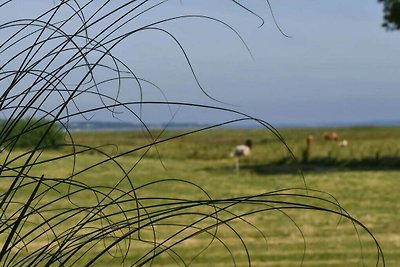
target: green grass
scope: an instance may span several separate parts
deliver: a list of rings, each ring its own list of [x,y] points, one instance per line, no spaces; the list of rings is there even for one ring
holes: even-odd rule
[[[301,161],[302,150],[306,147],[305,137],[313,133],[318,139],[314,145],[310,162],[298,164],[287,159],[288,151],[272,134],[264,130],[218,130],[199,133],[161,143],[146,152],[146,148],[116,158],[116,162],[107,162],[73,177],[77,181],[83,182],[90,186],[114,186],[125,174],[116,167],[117,163],[129,172],[129,176],[135,187],[162,179],[172,179],[137,190],[137,195],[146,206],[158,203],[167,203],[167,200],[155,200],[154,197],[173,198],[196,200],[220,199],[259,194],[287,188],[304,188],[306,182],[308,188],[331,193],[345,210],[368,227],[382,246],[388,266],[397,266],[400,261],[400,232],[397,228],[400,221],[400,205],[397,190],[400,186],[400,165],[384,162],[389,158],[397,161],[400,148],[400,128],[347,128],[336,129],[341,136],[349,141],[349,147],[339,148],[336,143],[324,141],[321,136],[326,129],[283,129],[281,133],[297,158]],[[153,266],[178,266],[176,253],[188,263],[193,259],[193,266],[234,266],[230,252],[234,255],[237,266],[245,265],[247,260],[241,237],[248,247],[253,266],[299,266],[305,251],[304,266],[363,266],[375,266],[377,254],[372,238],[360,227],[355,228],[350,221],[333,214],[312,210],[285,209],[261,212],[244,217],[247,221],[236,220],[229,225],[219,225],[217,234],[220,240],[212,240],[215,227],[179,244],[168,254],[164,253],[153,262]],[[75,143],[97,146],[109,144],[99,149],[115,156],[152,141],[149,137],[141,132],[128,132],[106,133],[74,133]],[[169,219],[154,229],[148,227],[141,232],[141,238],[150,240],[155,229],[159,240],[163,240],[180,227],[167,224],[178,223],[187,224],[201,218],[193,212],[213,213],[213,206],[200,206],[189,209],[190,214]],[[35,166],[30,173],[60,179],[71,175],[72,157]],[[255,145],[251,157],[241,160],[241,169],[239,174],[234,171],[234,160],[228,156],[234,146],[251,137]],[[88,206],[96,203],[96,195],[83,191],[71,196],[71,202],[64,200],[56,204],[60,208],[74,208],[73,204]],[[98,152],[89,151],[76,156],[75,174],[90,165],[108,158]],[[130,255],[126,260],[127,266],[149,249],[152,245],[132,240]],[[121,253],[116,249],[99,260],[97,266],[121,266]],[[229,208],[230,212],[238,214],[270,206],[261,203],[257,205],[239,205]],[[49,201],[68,191],[68,186],[59,186],[56,191],[46,194],[41,201]],[[45,152],[39,159],[44,159],[68,153],[66,150]],[[32,188],[25,188],[16,197],[23,202]],[[159,136],[159,140],[172,137],[183,132],[166,132]],[[215,223],[215,219],[206,219],[196,225],[202,227]],[[323,193],[310,191],[309,195],[336,200]],[[96,220],[90,226],[97,228],[108,223],[104,220]],[[121,209],[131,210],[137,204],[129,202],[122,205]],[[94,251],[99,250],[112,241],[112,237],[95,247]],[[12,180],[4,178],[0,190],[4,191]],[[267,199],[275,200],[293,200],[297,198],[281,196]],[[66,219],[64,227],[73,226],[77,219]],[[305,167],[304,178],[296,171],[297,167]],[[127,191],[130,185],[125,181],[118,186]],[[379,158],[374,164],[366,159],[375,157],[379,152]],[[297,199],[309,204],[317,204],[315,200]],[[311,160],[329,157],[337,160],[331,161]],[[219,218],[230,218],[231,214],[222,212]],[[358,158],[358,164],[344,164]],[[32,243],[31,248],[40,247],[40,242]],[[117,198],[120,192],[113,192],[110,197]],[[41,218],[31,218],[33,224],[39,222]],[[193,229],[183,233],[180,237],[191,234]],[[99,192],[108,192],[108,188],[98,188]],[[191,183],[179,182],[173,179],[181,179]],[[137,216],[133,210],[127,216]],[[121,219],[120,213],[111,219]],[[54,209],[46,215],[55,214]],[[57,183],[49,180],[48,185]],[[154,130],[154,137],[160,133]],[[323,207],[333,207],[324,203]],[[47,242],[44,236],[41,242]],[[110,214],[112,210],[103,211]],[[299,190],[290,192],[305,192]]]
[[[310,133],[316,137],[316,141],[310,149],[310,165],[315,164],[328,166],[340,162],[342,166],[378,168],[398,166],[400,154],[400,145],[397,140],[400,135],[400,128],[390,127],[385,128],[367,127],[359,127],[355,128],[344,128],[336,129],[341,138],[349,140],[349,146],[344,148],[338,146],[337,142],[323,140],[323,133],[328,130],[315,128],[305,129],[282,129],[280,132],[297,159],[302,163],[303,152],[306,148],[306,138]],[[293,164],[288,152],[277,137],[267,130],[217,130],[215,131],[208,131],[187,136],[158,145],[162,157],[174,159],[190,158],[194,159],[215,160],[225,159],[234,146],[244,142],[247,137],[254,140],[253,156],[251,161],[252,165],[259,164],[266,165]],[[140,132],[128,132],[117,134],[107,132],[102,133],[78,134],[76,141],[98,145],[111,144],[118,144],[119,151],[123,152],[135,147],[148,143],[150,139],[147,134]],[[184,132],[163,132],[153,131],[154,138],[165,139]],[[156,158],[160,156],[154,148],[145,157],[150,158]],[[107,152],[116,151],[115,147],[109,146],[108,148],[104,148]],[[358,165],[354,163],[357,159]]]

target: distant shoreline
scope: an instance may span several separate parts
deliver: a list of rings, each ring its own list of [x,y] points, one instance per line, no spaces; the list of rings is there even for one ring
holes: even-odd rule
[[[272,126],[279,129],[302,128],[335,128],[358,127],[396,127],[400,126],[400,121],[371,121],[373,122],[355,123],[348,122],[342,123],[338,122],[332,123],[333,122],[319,123],[301,123],[293,124],[289,123],[277,124],[272,124]],[[69,122],[68,129],[75,132],[84,131],[127,131],[145,129],[144,125],[121,122],[111,122],[89,121],[82,121],[80,122]],[[216,124],[184,123],[150,123],[145,125],[149,129],[163,129],[174,130],[197,129],[209,127]],[[228,124],[217,128],[228,129],[255,129],[262,128],[262,125],[252,124]]]

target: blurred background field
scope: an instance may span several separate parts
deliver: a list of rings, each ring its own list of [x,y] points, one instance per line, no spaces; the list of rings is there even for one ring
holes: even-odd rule
[[[400,159],[400,146],[399,142],[400,128],[396,127],[355,127],[334,129],[338,134],[340,139],[348,141],[348,147],[339,147],[339,141],[330,141],[324,140],[324,134],[332,129],[311,128],[303,129],[279,129],[280,133],[296,159],[294,161],[287,149],[277,137],[267,130],[255,129],[235,130],[229,129],[206,131],[190,135],[163,143],[156,146],[146,153],[147,158],[220,160],[226,159],[229,154],[236,145],[243,144],[246,139],[252,139],[254,144],[252,156],[246,164],[246,168],[254,168],[266,165],[278,166],[283,165],[303,165],[303,167],[324,167],[368,169],[376,169],[399,168]],[[74,138],[77,143],[87,143],[92,145],[117,144],[119,152],[127,151],[133,147],[139,147],[152,141],[148,135],[139,131],[133,132],[93,132],[89,133],[81,132],[74,133]],[[190,131],[172,132],[163,132],[155,130],[152,134],[154,138],[160,140],[183,134]],[[303,154],[307,147],[306,140],[308,135],[314,135],[315,141],[310,147],[310,154],[306,163]],[[104,147],[105,151],[116,151],[114,146]]]
[[[159,130],[152,131],[153,141],[146,132],[136,131],[114,132],[72,132],[74,143],[98,147],[98,151],[91,150],[76,154],[74,172],[78,174],[73,178],[92,186],[114,186],[125,174],[116,167],[116,163],[125,170],[137,188],[137,196],[144,201],[168,202],[168,198],[196,200],[218,199],[259,194],[290,188],[289,193],[303,192],[305,187],[323,192],[309,191],[310,195],[336,201],[353,216],[368,227],[381,245],[385,256],[387,266],[396,266],[400,261],[400,232],[398,228],[400,221],[400,205],[398,191],[400,187],[400,128],[357,127],[332,129],[280,129],[281,133],[296,159],[292,159],[287,149],[269,130],[255,129],[217,129],[185,135],[189,130],[163,132]],[[236,232],[226,225],[218,226],[218,240],[212,238],[215,228],[195,236],[174,247],[173,251],[158,258],[153,262],[153,266],[179,266],[183,264],[177,255],[193,266],[244,266],[248,262],[243,242],[247,245],[253,266],[300,266],[304,256],[304,266],[375,266],[378,255],[372,239],[360,226],[356,230],[351,222],[340,216],[312,210],[275,210],[252,214],[246,217],[247,222],[238,220],[231,223]],[[32,173],[39,175],[45,171],[47,178],[64,178],[71,175],[73,158],[65,158],[47,163],[46,158],[67,154],[71,149],[47,151],[39,158],[44,162],[32,168]],[[235,171],[235,160],[228,156],[235,146],[243,143],[247,138],[253,141],[252,156],[240,159],[240,172]],[[121,266],[122,260],[117,260],[112,256],[118,256],[118,250],[100,259],[98,266]],[[323,133],[335,130],[342,139],[348,140],[348,146],[340,147],[337,141],[324,140]],[[170,224],[161,225],[156,229],[160,239],[174,231],[172,220]],[[89,205],[95,196],[82,194],[72,197],[72,202]],[[134,254],[139,258],[150,244],[132,241],[131,249],[137,250]],[[116,157],[113,162],[96,165],[80,176],[79,171],[108,158],[103,152]],[[307,147],[306,138],[311,134],[315,137],[307,162],[302,158]],[[251,212],[253,206],[240,205],[229,210],[236,213]],[[193,221],[197,216],[179,217],[183,224]],[[125,261],[128,265],[138,259],[131,256]],[[0,187],[3,192],[10,180],[5,180]],[[199,207],[200,214],[213,207]],[[164,139],[169,140],[155,145],[150,144]],[[144,236],[152,234],[150,230],[141,232]],[[135,151],[146,143],[150,146]],[[159,179],[164,182],[148,184]],[[119,186],[130,187],[125,182]],[[154,200],[155,196],[164,199]],[[188,181],[183,183],[174,179]],[[65,206],[69,205],[65,199]]]

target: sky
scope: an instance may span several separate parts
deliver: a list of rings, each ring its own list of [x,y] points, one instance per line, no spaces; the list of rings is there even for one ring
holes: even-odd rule
[[[264,25],[260,27],[261,20],[228,1],[196,1],[183,0],[170,2],[134,22],[140,25],[168,15],[181,14],[203,14],[223,20],[233,27],[245,41],[245,46],[235,33],[227,27],[214,21],[195,19],[163,24],[163,28],[172,33],[184,48],[202,87],[214,100],[205,95],[198,86],[178,45],[167,34],[153,33],[138,34],[128,39],[112,51],[141,77],[151,80],[161,88],[162,92],[151,86],[144,86],[143,100],[169,100],[211,105],[239,111],[277,125],[292,124],[315,125],[323,123],[366,123],[378,121],[400,121],[399,108],[400,90],[400,32],[389,32],[382,28],[382,6],[375,0],[344,0],[328,1],[300,0],[292,1],[288,0],[270,1],[279,28],[290,37],[285,37],[275,25],[267,4],[262,0],[252,1],[248,6],[264,19]],[[143,108],[142,115],[147,122],[164,122],[172,119],[176,122],[216,123],[238,117],[222,111],[172,106],[170,110],[164,107]],[[2,17],[2,21],[15,17],[30,16],[52,5],[55,1],[19,0],[25,4],[19,9],[10,7]],[[124,100],[138,101],[138,90],[126,83],[120,95]],[[80,100],[81,107],[90,107],[93,100],[90,96]],[[107,119],[103,114],[96,114],[92,120]],[[131,120],[121,114],[121,120]],[[125,2],[118,0],[115,4]]]

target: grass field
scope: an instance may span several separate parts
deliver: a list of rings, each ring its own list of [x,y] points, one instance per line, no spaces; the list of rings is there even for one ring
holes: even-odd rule
[[[114,198],[121,201],[114,211],[108,206],[84,227],[76,231],[77,235],[86,238],[108,231],[107,226],[116,221],[127,222],[92,248],[81,261],[86,263],[95,252],[102,249],[134,228],[130,244],[127,242],[103,255],[94,266],[122,266],[123,251],[130,251],[125,263],[129,267],[154,246],[154,240],[162,244],[156,252],[172,246],[152,262],[153,266],[235,266],[246,266],[250,257],[252,266],[300,266],[303,260],[303,266],[375,266],[378,256],[373,238],[361,227],[342,216],[324,211],[331,210],[341,213],[336,202],[369,229],[382,247],[387,266],[397,266],[400,262],[400,222],[398,190],[400,186],[400,128],[371,128],[336,128],[342,138],[349,140],[349,147],[339,147],[336,142],[322,140],[324,129],[284,129],[280,131],[297,160],[293,160],[287,149],[273,134],[265,130],[210,130],[174,139],[137,150],[131,150],[153,142],[148,134],[141,132],[82,132],[74,133],[74,143],[99,147],[77,154],[73,166],[73,156],[46,163],[46,159],[68,154],[71,149],[44,152],[38,159],[42,163],[33,167],[30,173],[47,178],[46,185],[54,188],[34,201],[32,207],[39,207],[43,203],[49,203],[61,195],[72,192],[69,199],[61,199],[43,210],[45,216],[54,216],[59,208],[61,215],[53,221],[64,223],[52,230],[62,233],[69,227],[76,228],[80,221],[95,213],[89,209],[99,203],[112,203]],[[239,174],[234,171],[234,160],[228,156],[234,146],[243,143],[249,137],[254,143],[251,157],[240,160],[241,168]],[[153,214],[151,223],[140,231],[134,231],[137,225],[124,216],[135,218]],[[308,161],[302,159],[307,134],[313,134],[317,140],[310,149]],[[25,246],[31,249],[38,249],[52,238],[48,231],[46,235]],[[167,139],[186,132],[167,132],[153,131],[153,136],[159,140]],[[18,235],[22,236],[40,222],[41,218],[33,216]],[[25,202],[33,186],[28,185],[14,198]],[[128,196],[122,194],[132,187],[136,188],[135,198],[140,199],[140,204],[128,200]],[[67,186],[56,181],[71,176],[78,184]],[[78,208],[84,210],[74,217],[61,211]],[[3,192],[13,180],[5,176],[0,188]],[[96,189],[97,193],[78,189],[84,185]],[[164,215],[159,211],[171,207],[163,221],[157,221]],[[300,209],[286,203],[290,202],[303,203]],[[79,247],[79,242],[69,238],[73,248]],[[303,208],[306,206],[319,206],[320,210]],[[243,196],[258,196],[251,199],[236,199]],[[128,175],[133,184],[129,184],[124,177]],[[24,161],[25,156],[10,165]],[[0,240],[4,240],[6,233],[1,233]],[[111,187],[122,189],[110,192]],[[115,156],[111,162],[107,155]],[[54,249],[62,245],[53,243]],[[12,157],[23,152],[15,151]],[[138,205],[144,208],[138,213]],[[98,200],[106,195],[104,202]]]

